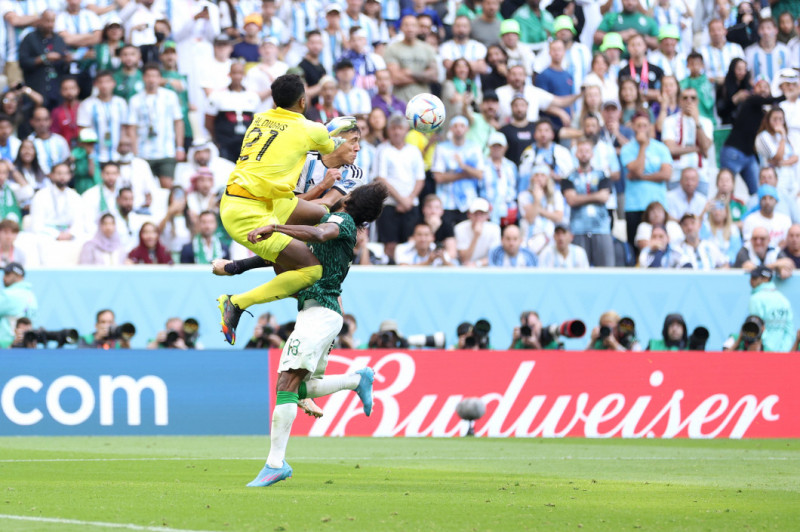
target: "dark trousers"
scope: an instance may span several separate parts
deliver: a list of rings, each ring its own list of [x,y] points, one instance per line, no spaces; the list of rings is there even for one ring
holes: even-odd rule
[[[638,226],[642,221],[644,211],[626,211],[625,216],[626,221],[627,239],[628,243],[636,250],[635,241],[635,236]]]
[[[612,236],[609,234],[585,234],[583,235],[574,235],[573,243],[584,249],[591,265],[598,267],[615,267],[614,245]]]

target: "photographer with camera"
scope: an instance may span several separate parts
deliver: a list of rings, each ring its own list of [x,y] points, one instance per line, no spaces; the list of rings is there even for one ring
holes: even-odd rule
[[[764,330],[764,322],[760,317],[753,315],[749,315],[745,320],[738,334],[733,334],[727,339],[723,345],[723,351],[754,351],[758,352],[763,351],[762,335]]]
[[[150,341],[147,346],[147,349],[203,349],[203,346],[197,340],[199,333],[199,324],[197,320],[193,318],[187,318],[185,321],[177,317],[172,317],[167,320],[164,331],[157,333],[156,338]]]
[[[334,343],[334,347],[346,349],[356,349],[360,347],[360,342],[354,336],[355,332],[357,329],[357,322],[355,317],[351,314],[343,314],[343,323],[342,328]]]
[[[276,318],[271,313],[267,312],[259,316],[254,330],[253,335],[246,345],[244,349],[253,349],[280,348],[283,344],[284,339],[277,334],[280,327]]]
[[[611,310],[601,314],[599,321],[599,325],[592,330],[589,343],[585,349],[590,350],[640,351],[643,350],[635,335],[635,322],[630,318],[626,317],[622,318],[615,311]]]
[[[662,338],[656,339],[651,339],[647,348],[648,351],[672,351],[681,350],[704,351],[707,340],[710,332],[704,327],[698,325],[689,336],[685,320],[681,314],[675,313],[666,315],[662,331]]]
[[[372,334],[368,343],[368,348],[408,348],[409,345],[406,339],[399,334],[398,329],[397,321],[389,319],[381,322],[378,332]]]
[[[37,342],[28,335],[26,333],[33,330],[33,326],[30,319],[23,317],[17,320],[14,332],[14,340],[10,347],[13,348],[26,348],[35,349],[37,346]]]
[[[115,315],[113,311],[109,309],[104,309],[97,312],[96,317],[95,332],[87,334],[79,338],[79,347],[86,348],[94,348],[107,350],[112,349],[130,349],[130,340],[135,334],[136,330],[134,325],[130,323],[125,323],[117,327],[115,321]]]
[[[490,323],[484,319],[478,319],[474,325],[468,322],[462,322],[457,328],[457,332],[458,342],[455,349],[466,350],[478,350],[491,349],[489,334],[491,327]]]
[[[3,283],[5,288],[0,294],[0,348],[7,348],[14,342],[15,336],[14,332],[17,320],[23,317],[34,319],[38,307],[37,298],[33,292],[31,283],[25,280],[25,271],[21,264],[12,261],[3,270]]]

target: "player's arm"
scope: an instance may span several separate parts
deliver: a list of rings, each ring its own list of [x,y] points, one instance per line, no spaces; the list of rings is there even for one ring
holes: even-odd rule
[[[248,233],[248,241],[255,244],[268,238],[275,232],[281,233],[303,242],[310,243],[319,243],[328,241],[337,238],[340,232],[338,223],[324,223],[317,226],[293,225],[285,225],[273,224],[256,229]]]

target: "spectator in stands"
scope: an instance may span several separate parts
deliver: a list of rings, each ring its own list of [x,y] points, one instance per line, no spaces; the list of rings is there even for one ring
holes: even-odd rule
[[[766,113],[759,128],[755,143],[756,152],[758,156],[762,167],[770,166],[775,169],[778,179],[777,189],[794,201],[800,190],[800,182],[798,182],[798,162],[800,158],[800,136],[789,133],[783,108],[775,106]]]
[[[554,19],[549,11],[540,8],[540,0],[527,0],[527,2],[515,11],[512,18],[518,22],[520,26],[520,39],[522,43],[534,45],[530,47],[535,50],[539,50],[549,37],[555,34],[553,26]]]
[[[187,162],[176,165],[175,174],[175,183],[185,189],[191,187],[191,178],[198,173],[199,168],[208,168],[214,176],[213,190],[220,190],[226,186],[228,178],[234,167],[233,163],[219,156],[218,147],[208,139],[196,138],[187,154]]]
[[[197,234],[193,236],[190,242],[182,247],[180,258],[180,262],[186,264],[209,264],[215,259],[223,258],[227,260],[229,256],[228,246],[221,241],[217,235],[218,224],[216,214],[210,211],[204,211],[199,214],[196,227],[198,228]]]
[[[655,101],[659,99],[660,95],[658,90],[664,74],[661,68],[646,61],[646,37],[635,32],[627,41],[627,49],[630,57],[627,62],[621,65],[618,75],[618,82],[621,88],[623,79],[633,79],[636,83],[644,99],[648,101]]]
[[[354,86],[355,69],[353,63],[346,59],[341,59],[334,67],[335,74],[338,86],[338,90],[333,102],[334,106],[338,112],[344,115],[349,115],[368,114],[371,109],[371,98],[368,92],[362,88]]]
[[[788,230],[792,223],[789,217],[784,214],[775,211],[775,207],[778,201],[779,197],[777,189],[770,185],[761,185],[758,190],[759,206],[759,210],[748,214],[744,220],[743,225],[743,236],[745,240],[749,240],[755,227],[763,227],[767,229],[770,237],[770,246],[777,248],[783,245]]]
[[[13,125],[10,117],[4,114],[0,114],[0,160],[4,160],[13,163],[17,157],[21,140],[13,134]]]
[[[177,53],[174,42],[170,41],[163,46],[163,50],[160,57],[162,70],[162,76],[165,81],[164,87],[175,92],[179,99],[184,125],[184,146],[191,146],[194,137],[194,133],[189,116],[190,109],[189,98],[189,83],[187,75],[178,71],[178,62]]]
[[[421,210],[422,214],[422,219],[433,231],[435,244],[443,248],[446,253],[451,257],[457,257],[457,251],[453,224],[443,219],[444,213],[442,202],[435,194],[430,194],[424,197]]]
[[[607,32],[615,32],[619,34],[623,41],[628,41],[635,35],[642,35],[647,46],[652,49],[657,48],[658,24],[652,17],[642,13],[638,0],[622,0],[622,11],[618,13],[612,10],[605,14],[602,21],[594,34],[594,44],[600,47]]]
[[[791,260],[794,264],[794,268],[800,268],[800,224],[794,224],[788,229],[785,245],[782,251],[782,255]],[[2,225],[0,225],[0,230],[2,230]]]
[[[355,73],[353,82],[354,86],[367,91],[370,97],[376,95],[376,72],[386,69],[385,62],[381,56],[371,51],[368,35],[374,31],[368,20],[362,21],[369,26],[363,27],[358,25],[350,27],[350,38],[347,49],[342,55],[342,60],[349,60],[353,65]],[[361,15],[366,19],[366,15]]]
[[[118,51],[121,67],[113,73],[115,83],[114,90],[114,95],[118,96],[129,102],[133,95],[142,92],[144,88],[143,72],[138,68],[141,61],[141,55],[138,48],[130,44],[126,44]]]
[[[83,245],[79,258],[79,264],[84,265],[94,265],[111,266],[124,264],[127,257],[127,255],[117,230],[115,218],[113,214],[107,212],[100,216],[97,233]]]
[[[471,24],[469,18],[465,16],[457,16],[452,26],[452,40],[445,41],[439,48],[438,52],[443,61],[444,68],[449,71],[455,60],[462,58],[466,60],[474,77],[487,72],[487,67],[485,61],[487,50],[485,45],[480,42],[470,38],[471,28]]]
[[[751,271],[750,284],[752,291],[748,307],[748,314],[758,316],[764,322],[764,329],[761,337],[764,350],[772,352],[788,352],[792,347],[795,335],[792,306],[789,300],[778,291],[773,280],[773,272],[769,267],[759,266]]]
[[[689,345],[687,327],[684,319],[682,315],[678,313],[674,313],[666,315],[662,332],[662,338],[651,339],[647,347],[647,351],[666,351],[687,350]]]
[[[173,264],[171,255],[161,243],[159,239],[159,231],[156,225],[150,222],[145,222],[142,226],[139,232],[139,245],[132,250],[128,255],[128,261],[133,264]]]
[[[651,231],[651,235],[648,244],[641,250],[638,260],[638,266],[644,268],[675,268],[680,265],[681,257],[681,253],[670,246],[670,239],[664,225],[654,225]]]
[[[436,191],[437,196],[442,200],[445,210],[445,220],[454,224],[465,219],[465,214],[479,194],[485,165],[481,147],[467,140],[466,135],[469,124],[467,119],[462,116],[457,116],[451,119],[449,126],[450,140],[436,144],[433,166],[431,170],[437,184]]]
[[[627,125],[631,125],[633,116],[638,112],[645,112],[652,123],[655,117],[653,108],[646,106],[643,94],[636,85],[635,79],[625,78],[619,82],[619,99],[621,111],[621,122]],[[660,133],[658,130],[658,122],[656,122],[656,134]]]
[[[715,103],[715,88],[712,82],[708,80],[704,72],[704,61],[702,55],[695,51],[689,54],[687,61],[688,67],[688,75],[680,82],[682,90],[692,88],[697,91],[698,99],[698,106],[700,116],[710,120],[713,124],[717,121],[714,115]]]
[[[347,37],[341,26],[341,7],[335,3],[330,3],[325,8],[324,27],[319,28],[322,30],[322,41],[323,45],[321,57],[321,62],[327,72],[332,75],[334,65],[343,52]]]
[[[35,23],[35,30],[27,34],[21,41],[19,45],[19,64],[23,72],[25,84],[44,97],[44,104],[48,109],[56,106],[59,100],[60,79],[68,72],[68,50],[63,38],[54,33],[56,14],[50,9],[45,9]]]
[[[520,193],[518,197],[518,203],[521,214],[520,220],[524,238],[525,245],[535,253],[539,254],[553,238],[555,224],[561,223],[564,216],[564,199],[560,191],[556,187],[551,175],[551,167],[541,164],[533,167],[530,181],[527,189]]]
[[[50,113],[46,107],[38,107],[34,111],[30,122],[35,132],[29,137],[34,143],[38,157],[39,165],[44,173],[49,173],[55,164],[66,161],[70,156],[70,152],[69,145],[63,137],[51,131],[52,122]]]
[[[527,78],[523,66],[513,66],[508,69],[508,84],[498,88],[496,92],[499,99],[499,111],[501,122],[511,116],[511,106],[512,100],[516,99],[518,94],[522,94],[523,98],[529,102],[528,113],[528,120],[535,122],[539,119],[539,110],[558,117],[565,123],[569,123],[569,114],[563,109],[570,107],[579,98],[581,94],[574,94],[567,96],[556,96],[526,82]]]
[[[723,82],[717,89],[716,100],[716,109],[722,125],[729,125],[733,123],[735,117],[738,113],[738,106],[748,98],[753,92],[753,84],[745,60],[741,58],[734,58],[731,63]]]
[[[286,74],[289,68],[287,64],[279,59],[278,39],[274,37],[268,37],[262,41],[259,48],[260,54],[260,62],[248,69],[246,75],[241,83],[246,90],[256,94],[259,100],[254,112],[263,112],[273,107],[273,102],[271,86],[273,81],[282,75]],[[228,69],[232,68],[232,62]]]
[[[700,48],[699,50],[703,57],[705,70],[705,74],[709,80],[719,87],[723,85],[730,66],[733,60],[737,58],[744,59],[744,51],[740,45],[726,40],[727,30],[722,20],[718,19],[712,19],[708,24],[708,34],[710,39],[710,43]]]
[[[534,137],[534,143],[523,151],[520,164],[520,171],[519,190],[527,190],[533,166],[545,165],[551,168],[549,175],[557,183],[574,171],[574,161],[569,149],[555,142],[555,131],[552,123],[544,117],[535,124]]]
[[[395,264],[381,249],[372,249],[369,245],[369,235],[368,231],[362,229],[357,232],[357,239],[354,251],[354,264],[365,265],[384,265]]]
[[[26,139],[21,142],[17,156],[14,162],[14,167],[25,179],[28,184],[36,191],[48,186],[50,182],[48,175],[41,169],[35,145],[31,139]]]
[[[486,46],[496,43],[500,34],[503,17],[499,15],[500,0],[483,0],[481,5],[482,13],[471,20],[471,37]]]
[[[785,191],[778,189],[778,178],[775,168],[766,165],[759,170],[759,186],[766,184],[775,187],[778,192],[778,202],[775,208],[775,212],[783,214],[789,217],[794,224],[800,222],[800,207],[793,196],[788,195]],[[740,209],[740,220],[754,212],[759,210],[759,198],[757,194],[749,198],[747,205],[741,204]]]
[[[213,38],[213,56],[203,66],[199,79],[200,86],[207,97],[217,90],[222,90],[230,83],[229,74],[232,62],[231,57],[234,41],[227,34],[220,34]],[[278,44],[277,38],[267,36],[262,43],[263,47],[269,40],[276,48]]]
[[[416,94],[429,91],[429,84],[438,81],[438,74],[436,66],[436,51],[429,45],[418,40],[419,25],[415,16],[407,15],[401,19],[400,30],[404,39],[392,43],[387,48],[384,55],[388,70],[391,74],[396,96],[403,101],[408,101]]]
[[[72,179],[72,174],[68,164],[63,162],[55,164],[50,175],[50,186],[41,189],[35,194],[31,203],[30,211],[32,220],[31,226],[34,233],[58,240],[71,240],[82,237],[84,232],[81,196],[67,185]]]
[[[158,186],[148,163],[143,159],[133,155],[133,141],[125,135],[120,138],[114,160],[119,164],[120,174],[117,185],[117,191],[124,187],[130,188],[133,193],[134,199],[133,205],[135,210],[150,214],[151,207],[154,191]]]
[[[390,192],[381,215],[377,221],[378,235],[379,241],[385,244],[386,253],[390,258],[394,258],[394,248],[398,243],[406,241],[412,233],[414,225],[418,218],[417,208],[419,195],[423,188],[425,179],[424,164],[421,154],[417,148],[406,142],[405,138],[408,131],[408,124],[403,115],[395,114],[390,117],[387,128],[389,139],[378,148],[375,178],[384,182]]]
[[[616,100],[618,96],[619,89],[616,75],[611,75],[609,70],[610,64],[606,56],[601,53],[597,53],[592,58],[590,67],[591,71],[586,76],[584,83],[584,87],[595,86],[600,87],[601,93],[601,102]]]
[[[73,77],[66,77],[61,80],[60,92],[61,102],[52,112],[52,121],[51,130],[55,133],[61,135],[67,142],[69,146],[73,146],[77,140],[79,127],[77,123],[77,113],[80,101],[78,99],[80,91],[77,80]]]
[[[703,214],[708,202],[708,198],[698,191],[699,183],[698,171],[695,167],[689,166],[681,170],[679,186],[667,193],[667,208],[670,217],[675,220],[681,220],[684,214],[689,213],[699,216]]]
[[[220,156],[232,162],[237,162],[245,134],[252,121],[260,103],[259,95],[252,91],[245,88],[242,83],[245,73],[244,64],[234,61],[231,65],[229,75],[231,83],[227,88],[215,91],[209,98],[206,108],[205,123],[206,130],[211,134],[212,141],[219,147]]]
[[[326,69],[321,62],[321,56],[323,49],[323,42],[321,33],[317,30],[311,30],[306,35],[306,52],[298,66],[303,72],[303,77],[307,84],[306,94],[309,99],[309,104],[316,101],[321,89],[320,81],[326,74]]]
[[[244,35],[241,41],[235,44],[231,56],[232,59],[241,59],[248,63],[256,63],[260,60],[259,51],[261,40],[260,34],[263,24],[263,19],[260,13],[249,13],[244,18]]]
[[[770,85],[765,79],[761,79],[756,82],[752,95],[746,97],[743,102],[738,105],[736,117],[730,134],[720,152],[720,163],[722,167],[730,169],[733,173],[740,173],[747,184],[749,193],[753,194],[757,192],[758,184],[758,161],[755,154],[755,139],[765,114],[763,107],[781,101],[784,97],[775,98],[770,95]]]
[[[564,60],[566,49],[564,42],[558,39],[554,39],[549,45],[549,53],[550,61],[549,65],[536,75],[535,82],[535,86],[551,94],[564,97],[573,94],[575,82],[572,73],[563,68],[562,64]],[[563,126],[567,126],[572,122],[569,120],[565,121],[558,115],[553,117],[554,126],[559,129]]]
[[[491,205],[491,221],[504,226],[516,222],[518,214],[517,209],[518,170],[516,165],[505,157],[507,146],[506,138],[502,133],[492,130],[486,143],[489,149],[489,157],[485,165],[483,181],[484,195]]]
[[[650,118],[646,113],[638,112],[633,119],[633,128],[635,132],[635,138],[623,146],[620,153],[620,162],[627,170],[627,182],[625,192],[625,215],[627,226],[628,242],[634,242],[637,227],[642,220],[642,216],[647,205],[654,201],[666,203],[666,183],[672,175],[672,157],[666,145],[650,137]]]
[[[102,31],[100,43],[93,47],[95,72],[116,70],[120,65],[120,59],[118,55],[119,50],[124,44],[124,31],[121,24],[117,21],[111,21],[106,23]],[[96,4],[90,4],[88,9],[97,8]],[[113,4],[109,7],[115,8]]]
[[[0,110],[11,118],[13,133],[20,139],[26,138],[31,133],[32,129],[29,121],[33,111],[37,106],[41,106],[44,102],[44,98],[29,87],[24,87],[18,90],[10,89],[4,92],[0,101]]]
[[[539,255],[539,267],[546,268],[584,269],[590,267],[587,255],[584,249],[572,243],[573,239],[572,233],[566,224],[559,224],[555,226],[553,237],[553,242],[544,248]]]
[[[0,267],[4,267],[11,263],[17,263],[25,266],[27,261],[24,251],[14,245],[20,230],[20,226],[16,221],[8,219],[4,219],[0,221]]]
[[[22,214],[14,189],[11,185],[10,178],[12,174],[10,170],[13,166],[8,161],[0,160],[0,220],[8,219],[20,223],[22,220]],[[22,183],[26,189],[30,188],[23,180]],[[20,175],[15,177],[20,180]],[[16,185],[19,186],[19,182],[15,182]]]
[[[0,292],[0,348],[8,348],[13,342],[15,337],[14,330],[16,321],[21,318],[34,319],[38,309],[38,303],[30,282],[25,280],[25,271],[22,265],[12,262],[5,266],[3,280],[4,290]]]
[[[469,208],[468,219],[455,225],[454,230],[459,261],[463,266],[486,266],[489,262],[489,251],[501,243],[501,231],[499,225],[489,222],[489,214],[490,206],[488,201],[483,198],[476,197],[471,203]]]
[[[115,84],[114,76],[108,71],[99,71],[96,76],[94,82],[95,94],[80,103],[77,114],[77,125],[82,128],[90,128],[96,132],[100,141],[96,149],[96,157],[99,162],[107,162],[113,160],[120,141],[122,126],[127,119],[128,109],[126,101],[121,97],[114,94]]]
[[[73,177],[72,186],[80,195],[95,185],[99,168],[96,162],[96,147],[99,140],[95,131],[88,128],[83,128],[80,133],[77,144],[71,151],[70,159],[73,170]]]
[[[673,75],[680,82],[688,75],[686,55],[679,51],[680,31],[678,27],[673,24],[667,24],[659,27],[658,40],[658,49],[647,53],[647,62],[660,68],[664,75]]]
[[[336,81],[333,77],[325,75],[320,81],[321,90],[317,104],[310,109],[307,108],[306,113],[308,119],[323,123],[327,123],[332,119],[343,115],[335,108],[334,103],[338,90],[338,86]]]
[[[405,103],[401,100],[393,93],[392,76],[389,70],[380,70],[375,73],[377,93],[372,97],[371,104],[373,111],[377,108],[383,111],[387,119],[393,112],[399,112],[404,114],[405,110]]]
[[[116,215],[117,184],[120,176],[119,164],[112,162],[108,162],[102,164],[101,171],[101,182],[85,191],[81,196],[82,204],[82,211],[85,218],[84,224],[87,229],[95,227],[102,213],[110,213]]]
[[[745,49],[745,57],[755,79],[766,79],[770,84],[780,69],[793,66],[794,61],[790,56],[790,51],[784,44],[777,41],[778,28],[774,19],[769,16],[760,20],[758,26],[759,41]]]
[[[165,217],[161,220],[158,226],[158,231],[164,244],[167,249],[173,256],[173,261],[178,261],[183,246],[189,242],[194,231],[193,231],[186,201],[185,189],[176,186],[172,188],[167,202],[168,206]]]
[[[687,212],[680,218],[680,224],[684,234],[684,242],[674,249],[682,254],[679,268],[691,268],[697,270],[709,270],[727,268],[729,263],[728,257],[711,241],[700,239],[700,222],[697,215]]]
[[[433,231],[425,222],[419,222],[415,226],[409,243],[397,248],[395,259],[396,264],[401,265],[426,266],[453,266],[452,259],[442,247],[435,244]]]
[[[507,19],[502,22],[500,32],[501,46],[507,58],[506,65],[506,70],[503,74],[504,78],[508,73],[508,69],[514,66],[519,66],[523,68],[526,76],[530,76],[533,71],[533,64],[536,57],[529,47],[520,43],[520,39],[521,29],[518,21],[513,19]]]
[[[520,93],[513,96],[511,102],[511,115],[509,123],[501,128],[500,132],[506,137],[508,145],[508,149],[505,156],[516,165],[520,163],[522,154],[526,147],[530,146],[533,142],[536,124],[531,122],[528,118],[528,110],[529,104],[524,95]]]
[[[590,139],[584,137],[578,141],[575,154],[578,162],[578,168],[560,183],[565,202],[571,207],[570,227],[574,237],[575,244],[583,248],[590,263],[594,266],[611,267],[615,265],[614,246],[611,230],[610,218],[606,205],[611,193],[612,184],[610,178],[601,169],[595,169],[591,163],[594,153],[594,145]]]
[[[787,134],[791,136],[796,136],[800,135],[800,77],[795,69],[784,69],[778,74],[778,78],[779,89],[787,99],[779,104],[784,113],[787,124]],[[798,46],[800,46],[800,39],[798,39]]]
[[[138,237],[140,229],[145,222],[150,220],[149,216],[135,212],[134,209],[134,192],[128,187],[123,187],[118,190],[116,202],[117,216],[117,227],[123,247],[126,252],[134,248],[138,243]]]
[[[213,175],[208,168],[199,168],[197,172],[191,179],[191,190],[187,196],[187,206],[193,225],[201,213],[205,211],[214,211],[218,200],[217,193],[213,190],[214,180]]]
[[[362,134],[362,141],[373,147],[376,147],[386,140],[386,127],[388,123],[388,118],[382,109],[378,107],[374,107],[364,121],[365,123],[363,128],[359,124]],[[398,110],[393,112],[403,113]],[[380,71],[385,73],[387,71]]]
[[[521,231],[517,225],[512,224],[506,226],[502,232],[501,244],[489,251],[489,260],[488,265],[493,267],[518,268],[536,267],[538,262],[536,255],[531,251],[523,246]]]
[[[707,216],[700,229],[700,238],[708,241],[712,243],[722,252],[727,256],[727,261],[730,265],[734,263],[737,255],[743,244],[740,230],[733,222],[729,203],[719,199],[715,199],[710,202],[708,207],[706,208]]]
[[[699,188],[702,193],[707,193],[710,180],[716,175],[716,154],[714,150],[714,127],[710,119],[700,116],[698,105],[698,92],[693,88],[685,88],[679,94],[680,112],[667,117],[663,121],[661,140],[669,149],[673,159],[671,180],[668,186],[671,190],[677,188],[684,169],[692,168],[699,179]]]
[[[780,252],[779,248],[771,246],[769,232],[766,228],[758,226],[754,228],[750,237],[746,242],[737,255],[733,267],[750,271],[759,266],[765,266],[769,268],[774,268],[779,257]]]
[[[735,177],[732,171],[726,168],[721,168],[717,174],[716,183],[717,194],[715,199],[719,200],[729,205],[732,220],[741,228],[741,221],[745,214],[746,210],[744,202],[734,196],[734,189]],[[775,178],[774,187],[777,183],[777,179],[774,175],[774,170],[769,169]],[[755,207],[757,209],[757,201]]]
[[[442,94],[446,117],[451,118],[457,116],[468,116],[469,110],[473,104],[479,102],[481,99],[477,91],[477,86],[474,80],[475,75],[470,66],[469,62],[463,58],[458,58],[451,61],[447,71]]]
[[[622,147],[635,137],[632,129],[621,123],[621,110],[620,103],[615,99],[605,101],[602,106],[601,114],[603,121],[603,126],[600,132],[600,139],[614,147],[616,153],[619,154]]]

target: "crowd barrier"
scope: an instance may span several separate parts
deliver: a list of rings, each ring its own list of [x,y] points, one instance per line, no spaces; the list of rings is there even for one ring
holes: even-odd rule
[[[750,292],[749,277],[740,270],[710,272],[603,269],[580,271],[422,268],[404,267],[353,267],[344,285],[343,302],[345,311],[354,314],[358,321],[357,339],[365,343],[384,319],[396,319],[403,335],[445,332],[449,345],[454,344],[458,323],[486,318],[493,325],[490,337],[493,349],[505,349],[510,345],[512,331],[522,311],[537,310],[545,324],[579,317],[591,328],[603,312],[612,309],[635,320],[638,337],[646,344],[648,339],[660,337],[666,314],[682,312],[691,330],[701,324],[709,330],[708,350],[720,349],[727,336],[738,331],[747,314]],[[142,348],[163,328],[167,317],[195,317],[200,323],[200,342],[207,348],[228,348],[219,332],[219,314],[215,299],[221,294],[245,291],[272,278],[272,270],[256,270],[237,277],[214,277],[207,267],[136,267],[113,269],[33,269],[27,274],[40,301],[36,325],[52,329],[77,328],[83,335],[94,330],[95,313],[102,308],[114,309],[118,323],[131,322],[138,328],[132,346]],[[295,300],[286,300],[250,308],[256,317],[262,312],[272,311],[282,323],[296,319]],[[244,313],[238,331],[239,343],[232,349],[241,349],[251,335],[256,319]],[[792,301],[800,301],[800,281],[793,279],[778,282],[778,288]],[[565,341],[567,349],[583,349],[587,344],[587,338]],[[800,308],[795,310],[795,325],[800,328]]]
[[[800,438],[800,391],[794,380],[800,369],[800,357],[785,354],[676,352],[654,353],[495,351],[453,351],[333,350],[327,374],[347,373],[368,365],[376,368],[374,411],[366,418],[357,395],[348,391],[317,399],[325,413],[319,420],[298,414],[292,434],[315,436],[458,436],[466,434],[467,424],[456,415],[456,406],[465,397],[480,397],[486,405],[486,414],[475,423],[475,435],[494,437],[761,438]],[[264,434],[268,433],[270,405],[274,403],[273,378],[280,354],[278,350],[231,355],[230,351],[180,352],[8,351],[0,354],[0,435]]]

